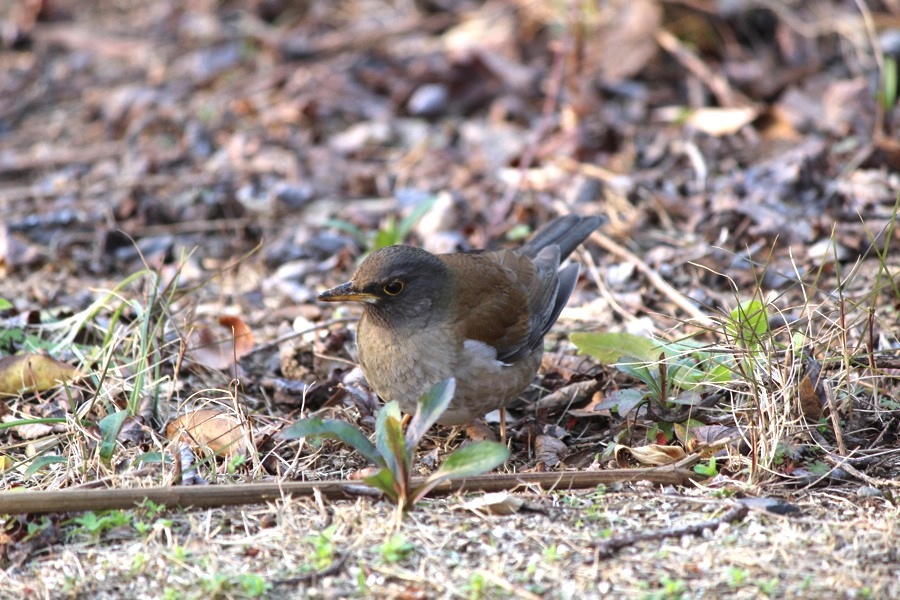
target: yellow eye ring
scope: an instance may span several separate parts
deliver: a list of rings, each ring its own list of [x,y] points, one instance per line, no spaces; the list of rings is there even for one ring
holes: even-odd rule
[[[387,295],[391,296],[395,296],[401,293],[404,289],[404,285],[402,281],[398,280],[395,280],[383,286],[383,290]]]

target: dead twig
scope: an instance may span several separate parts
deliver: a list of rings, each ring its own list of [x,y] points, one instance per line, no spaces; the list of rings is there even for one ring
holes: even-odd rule
[[[718,528],[721,524],[728,524],[742,520],[747,514],[749,509],[745,504],[737,503],[720,517],[697,523],[668,528],[650,532],[629,534],[595,542],[594,546],[598,551],[600,558],[609,558],[622,549],[644,541],[660,541],[667,538],[679,538],[687,535],[698,536],[702,535],[704,531]]]
[[[255,483],[234,485],[178,486],[148,488],[95,490],[91,489],[44,491],[0,492],[0,514],[34,514],[121,509],[128,509],[147,500],[173,508],[202,508],[263,503],[277,501],[287,496],[308,496],[319,492],[326,499],[343,499],[361,495],[380,496],[374,489],[356,482],[331,480],[318,482]],[[489,475],[448,481],[438,486],[431,492],[431,496],[474,491],[491,492],[512,490],[523,486],[537,486],[547,489],[589,489],[601,484],[644,481],[660,485],[686,485],[703,477],[690,469],[699,461],[699,455],[692,455],[672,465],[639,469],[613,469],[601,471],[575,471]],[[424,484],[424,478],[413,478],[413,487]]]
[[[273,583],[277,585],[315,584],[319,579],[336,575],[342,571],[349,555],[347,552],[339,554],[337,559],[333,561],[329,566],[321,570],[289,578],[279,579]]]
[[[668,52],[688,71],[703,82],[715,96],[720,105],[727,108],[736,107],[753,107],[754,103],[748,98],[732,88],[723,74],[715,72],[708,66],[694,53],[687,48],[673,35],[665,30],[659,30],[656,34],[656,41],[662,48]]]
[[[674,288],[660,276],[658,272],[634,254],[605,235],[595,231],[590,238],[608,252],[635,265],[638,270],[642,272],[652,285],[700,324],[710,326],[715,324],[712,318],[700,310],[686,297]]]

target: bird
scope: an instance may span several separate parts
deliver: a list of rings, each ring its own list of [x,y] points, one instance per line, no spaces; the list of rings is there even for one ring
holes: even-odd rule
[[[560,268],[562,261],[607,219],[599,216],[564,215],[549,222],[518,249],[479,250],[437,255],[413,246],[393,245],[374,251],[363,260],[349,281],[320,293],[317,299],[324,302],[354,302],[363,304],[363,312],[357,328],[356,340],[360,367],[371,388],[385,401],[397,401],[403,413],[414,414],[418,399],[439,382],[454,376],[456,383],[453,399],[437,421],[445,425],[467,425],[498,408],[505,414],[505,406],[532,383],[540,366],[544,348],[543,340],[565,306],[575,286],[580,271],[577,262]],[[501,436],[505,431],[505,421],[501,417]]]

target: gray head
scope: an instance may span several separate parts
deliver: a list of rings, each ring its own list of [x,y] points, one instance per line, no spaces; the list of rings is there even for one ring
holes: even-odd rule
[[[436,307],[443,306],[449,294],[450,276],[448,268],[437,256],[416,247],[398,245],[384,248],[370,254],[361,264],[349,282],[325,291],[318,296],[319,301],[335,302],[352,301],[363,303],[367,313],[370,317],[395,328],[421,327],[430,319]]]

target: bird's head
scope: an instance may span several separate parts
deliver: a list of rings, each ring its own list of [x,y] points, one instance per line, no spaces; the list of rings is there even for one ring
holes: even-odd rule
[[[350,281],[320,293],[318,300],[328,302],[362,302],[368,314],[385,325],[400,329],[421,326],[430,319],[435,309],[445,305],[450,293],[450,273],[448,268],[437,256],[418,248],[398,245],[384,248],[370,254],[360,265]]]

